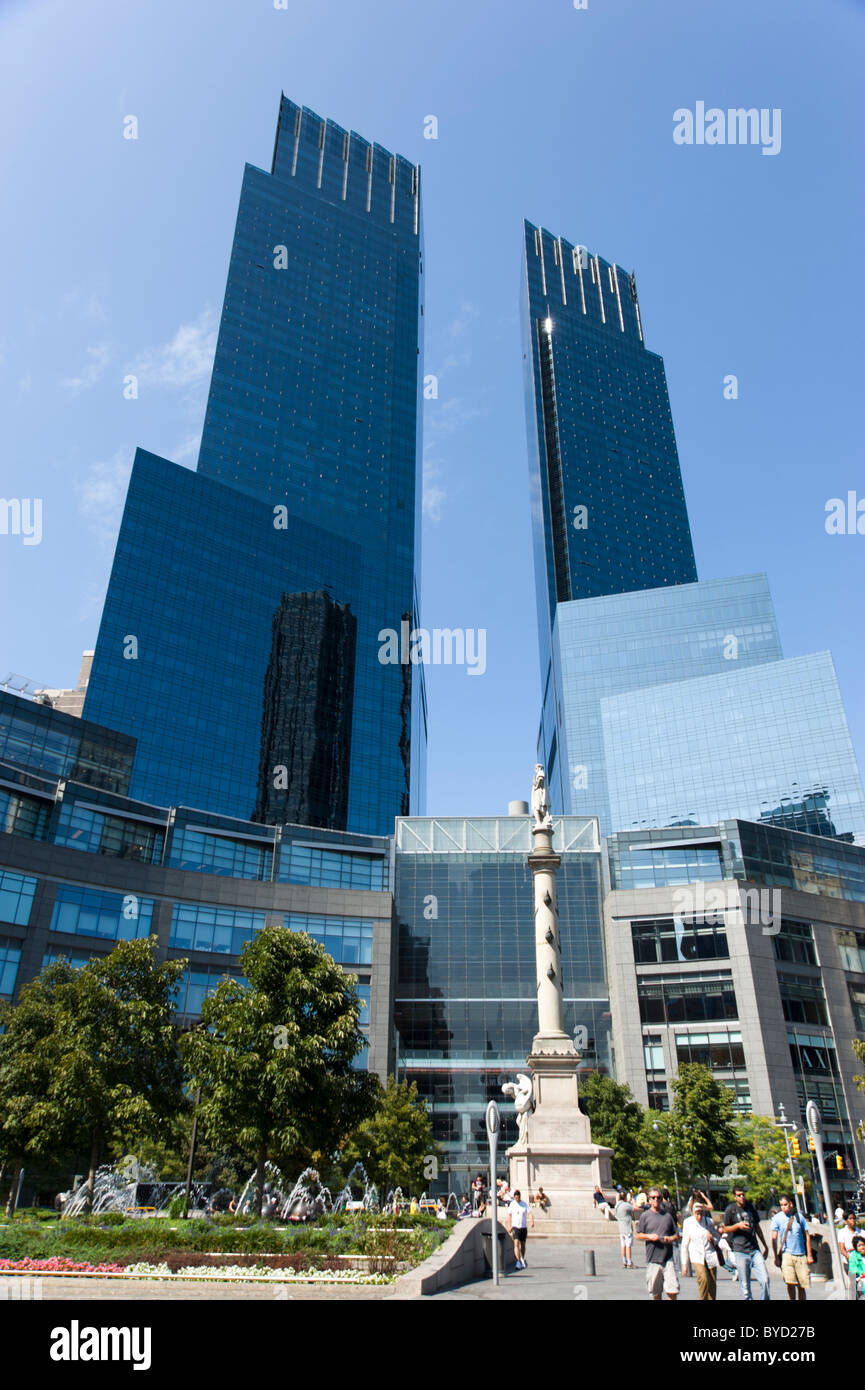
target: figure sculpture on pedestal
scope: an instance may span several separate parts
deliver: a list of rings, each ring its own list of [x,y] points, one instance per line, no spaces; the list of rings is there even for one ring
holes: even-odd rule
[[[514,1100],[518,1124],[518,1143],[524,1146],[527,1142],[528,1120],[529,1115],[534,1110],[535,1106],[533,1095],[533,1084],[531,1076],[524,1074],[518,1074],[516,1083],[510,1082],[502,1085],[502,1092]]]
[[[552,829],[552,822],[550,812],[550,804],[544,766],[537,764],[534,772],[531,807],[534,819],[534,829]]]

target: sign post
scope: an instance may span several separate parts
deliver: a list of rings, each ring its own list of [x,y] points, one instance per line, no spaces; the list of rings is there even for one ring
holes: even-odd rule
[[[492,1275],[494,1286],[499,1284],[499,1262],[497,1196],[496,1180],[497,1172],[497,1148],[500,1125],[500,1114],[496,1101],[489,1101],[486,1112],[486,1125],[489,1141],[490,1163],[491,1242]]]

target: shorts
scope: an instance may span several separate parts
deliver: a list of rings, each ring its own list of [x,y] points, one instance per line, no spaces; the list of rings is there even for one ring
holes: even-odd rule
[[[633,1229],[627,1230],[620,1227],[619,1232],[620,1241],[623,1247],[628,1248],[632,1247],[634,1238]]]
[[[511,1233],[512,1239],[513,1239],[525,1244],[527,1237],[527,1227],[512,1227]]]
[[[782,1255],[781,1273],[785,1285],[797,1285],[804,1288],[810,1287],[811,1279],[806,1255],[794,1255],[785,1251]]]
[[[672,1257],[663,1264],[657,1263],[649,1263],[646,1267],[646,1284],[648,1293],[653,1297],[659,1297],[662,1291],[668,1293],[678,1293],[680,1288]]]

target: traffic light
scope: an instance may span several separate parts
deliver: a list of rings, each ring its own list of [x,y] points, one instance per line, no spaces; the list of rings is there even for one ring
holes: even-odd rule
[[[810,1152],[816,1152],[816,1146],[814,1138],[812,1135],[809,1135],[808,1143]]]
[[[798,1136],[797,1134],[792,1137],[792,1153],[795,1158],[799,1158],[801,1155],[801,1147]]]
[[[839,1171],[844,1171],[845,1167],[844,1160],[843,1156],[839,1153],[836,1156],[836,1169]]]

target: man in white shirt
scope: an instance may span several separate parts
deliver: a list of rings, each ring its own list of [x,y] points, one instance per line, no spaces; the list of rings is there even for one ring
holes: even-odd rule
[[[686,1278],[691,1264],[697,1279],[698,1296],[701,1301],[714,1301],[716,1297],[716,1283],[719,1258],[717,1253],[718,1231],[706,1205],[698,1200],[694,1200],[692,1208],[693,1214],[685,1219],[682,1230],[682,1273]]]
[[[508,1209],[507,1221],[508,1231],[513,1240],[516,1260],[516,1268],[523,1269],[527,1267],[527,1262],[525,1258],[528,1227],[529,1222],[534,1227],[534,1218],[527,1204],[521,1200],[521,1190],[515,1190]]]

